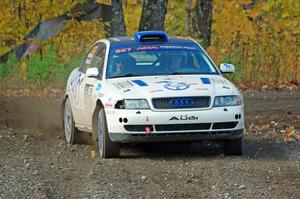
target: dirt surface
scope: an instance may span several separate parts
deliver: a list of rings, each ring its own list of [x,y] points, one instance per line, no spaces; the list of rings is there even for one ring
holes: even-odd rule
[[[191,143],[169,143],[134,145],[124,145],[121,149],[122,158],[104,160],[91,157],[92,145],[78,145],[68,146],[65,141],[61,129],[59,106],[61,100],[60,96],[40,97],[0,97],[0,198],[300,198],[300,91],[287,92],[289,91],[270,92],[250,92],[244,93],[247,131],[244,141],[244,156],[224,156],[222,143],[197,142]]]

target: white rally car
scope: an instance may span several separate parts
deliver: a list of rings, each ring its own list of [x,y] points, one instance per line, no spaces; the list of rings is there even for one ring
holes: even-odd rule
[[[73,70],[68,80],[65,97],[62,105],[62,113],[65,136],[68,143],[72,144],[78,142],[80,132],[90,132],[94,141],[99,143],[100,157],[105,158],[120,156],[120,143],[136,142],[177,141],[220,140],[225,142],[224,148],[225,154],[242,155],[242,138],[244,131],[244,111],[243,98],[240,92],[231,82],[224,78],[221,73],[234,72],[234,66],[229,64],[221,64],[219,70],[208,55],[199,44],[189,38],[168,36],[164,31],[146,31],[137,33],[132,37],[118,37],[99,40],[92,46],[79,67]]]

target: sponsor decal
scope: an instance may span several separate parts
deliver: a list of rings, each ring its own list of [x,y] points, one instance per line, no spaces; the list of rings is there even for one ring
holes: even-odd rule
[[[223,66],[227,68],[225,69],[229,71],[234,70],[234,66],[231,64],[224,63]]]
[[[161,48],[158,46],[139,46],[141,47],[137,47],[136,50],[136,51],[145,50],[157,50]]]
[[[168,120],[173,121],[176,120],[174,121],[187,120],[198,120],[198,117],[194,116],[180,115],[182,116],[178,117],[174,116]]]
[[[128,92],[132,90],[129,89],[127,89],[122,92]]]
[[[94,86],[90,84],[85,84],[84,89],[84,103],[87,107],[88,106],[91,104],[92,98],[92,96],[91,98]]]
[[[223,86],[224,89],[229,89],[231,88],[227,86]]]
[[[92,95],[92,91],[94,86],[89,84],[86,84],[84,90],[84,95],[87,96],[91,96]]]
[[[131,50],[131,48],[123,48],[119,49],[117,49],[116,48],[115,53],[124,53],[132,51]]]
[[[124,82],[120,82],[113,84],[119,89],[124,89],[133,87],[133,84],[129,81],[122,81]]]
[[[112,103],[105,103],[104,107],[105,106],[107,108],[111,108],[113,106]]]
[[[221,84],[228,85],[228,84],[225,80],[217,78],[212,78],[211,80],[216,84]]]
[[[169,103],[170,103],[171,107],[178,108],[188,107],[192,107],[194,103],[192,98],[175,98],[171,99]]]
[[[195,50],[198,48],[191,46],[179,46],[173,45],[175,46],[160,46],[160,49],[175,50]]]
[[[100,83],[98,83],[96,87],[96,91],[98,91],[102,88],[102,84]]]
[[[203,84],[211,84],[211,82],[209,78],[200,78]]]
[[[99,98],[104,97],[104,94],[102,93],[98,93],[98,97],[101,97]]]
[[[199,49],[199,47],[194,45],[154,45],[140,46],[136,46],[132,45],[134,46],[125,47],[121,47],[121,46],[116,48],[111,52],[114,52],[116,54],[126,53],[131,52],[138,51],[142,51],[159,50],[178,50],[180,51],[185,50],[194,51]]]
[[[142,80],[133,80],[131,81],[139,86],[143,87],[144,86],[148,86],[148,84]]]
[[[167,90],[172,90],[177,91],[184,90],[188,89],[191,85],[197,85],[194,83],[188,83],[182,82],[166,81],[161,81],[159,82],[155,82],[158,83],[163,83],[164,88],[169,89]]]

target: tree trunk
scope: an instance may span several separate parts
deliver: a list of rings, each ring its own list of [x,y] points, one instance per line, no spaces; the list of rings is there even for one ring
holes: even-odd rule
[[[126,35],[126,29],[124,19],[124,17],[122,5],[122,0],[112,0],[112,12],[111,25],[111,29],[110,29],[112,37],[113,36],[122,36]]]
[[[197,28],[200,33],[199,38],[203,40],[203,44],[205,48],[206,47],[210,46],[211,40],[211,35],[212,15],[212,0],[196,0],[196,8],[195,6],[196,14]]]
[[[192,1],[191,3],[192,0],[187,0],[186,16],[186,31],[189,35],[191,32],[191,27],[190,29],[191,25],[190,27],[191,23],[191,5]]]
[[[142,12],[142,14],[139,27],[139,31],[156,30],[164,30],[164,23],[165,17],[167,10],[167,6],[168,0],[144,0]]]

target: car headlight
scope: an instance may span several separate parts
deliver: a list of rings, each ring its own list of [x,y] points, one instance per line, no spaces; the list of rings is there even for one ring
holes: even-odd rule
[[[237,106],[242,104],[242,102],[241,98],[237,95],[232,95],[230,96],[217,96],[215,97],[213,106],[215,107],[232,106]]]
[[[121,101],[120,101],[116,104],[116,108],[119,109],[148,109],[150,108],[148,103],[146,99],[126,99]]]

